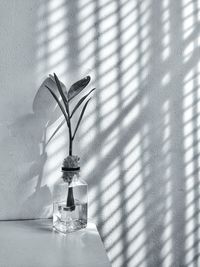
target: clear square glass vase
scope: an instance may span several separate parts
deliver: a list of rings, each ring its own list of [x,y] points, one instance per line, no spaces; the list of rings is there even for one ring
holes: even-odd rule
[[[68,171],[63,171],[63,179],[59,179],[61,180],[54,186],[53,197],[54,198],[53,203],[53,227],[56,231],[67,234],[81,229],[86,228],[87,224],[88,202],[88,188],[87,183],[80,178],[80,172]]]

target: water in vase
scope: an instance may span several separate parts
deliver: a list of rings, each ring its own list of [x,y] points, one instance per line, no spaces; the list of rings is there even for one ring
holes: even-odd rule
[[[87,191],[87,185],[82,184],[81,186],[80,182],[79,180],[79,184],[73,184],[70,186],[72,191],[72,187],[73,189],[73,205],[67,205],[67,201],[55,201],[53,205],[53,228],[58,231],[64,233],[68,233],[85,228],[87,225],[87,211],[88,207],[86,198],[84,196],[86,195]],[[64,191],[69,193],[69,187],[67,187],[66,186],[66,182],[65,184],[61,186],[64,187]],[[69,196],[65,192],[65,196]]]

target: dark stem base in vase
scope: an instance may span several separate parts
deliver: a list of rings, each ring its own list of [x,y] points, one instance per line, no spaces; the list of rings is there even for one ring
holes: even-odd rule
[[[85,203],[81,204],[80,202],[76,201],[75,200],[74,206],[70,207],[66,207],[66,202],[54,203],[53,228],[59,232],[64,233],[68,233],[83,229],[87,227],[87,203]]]
[[[87,224],[88,203],[87,196],[87,183],[80,179],[80,174],[76,172],[71,181],[63,180],[56,185],[54,189],[53,217],[53,227],[56,231],[67,234],[81,229],[86,228]]]

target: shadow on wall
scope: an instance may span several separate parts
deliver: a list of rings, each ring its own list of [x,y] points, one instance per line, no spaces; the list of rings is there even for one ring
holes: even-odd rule
[[[47,133],[48,135],[48,128],[60,118],[60,113],[53,100],[45,88],[45,84],[55,89],[55,85],[51,79],[47,78],[42,84],[38,90],[33,101],[33,112],[18,118],[14,123],[8,126],[10,135],[11,138],[7,138],[7,140],[3,140],[3,142],[7,147],[7,151],[13,151],[11,156],[12,160],[12,164],[14,163],[13,171],[19,179],[16,186],[15,195],[18,196],[17,207],[13,204],[17,213],[7,215],[7,216],[20,218],[20,219],[48,217],[52,214],[52,197],[51,192],[47,184],[42,181],[44,177],[44,167],[47,161],[47,154],[46,147],[48,144]]]
[[[196,1],[141,1],[88,1],[85,5],[81,3],[77,4],[79,19],[77,25],[79,33],[75,38],[78,42],[80,68],[88,64],[95,74],[96,102],[82,125],[82,131],[80,135],[81,149],[85,165],[83,172],[90,185],[90,205],[91,217],[95,217],[110,259],[114,266],[196,266],[200,265],[199,252],[199,166],[198,162],[199,148],[199,104],[198,99],[199,95],[200,65],[198,56],[199,42],[199,7]],[[67,9],[70,9],[71,1],[68,1]]]
[[[199,211],[199,86],[200,81],[199,42],[199,1],[192,0],[172,1],[138,0],[134,1],[124,0],[105,1],[91,0],[82,1],[64,0],[41,0],[38,9],[38,22],[36,32],[36,52],[37,76],[42,77],[49,73],[55,72],[67,81],[78,78],[90,69],[95,82],[96,94],[81,127],[77,149],[82,156],[82,175],[88,181],[90,188],[90,216],[96,220],[109,257],[114,267],[135,266],[200,266],[199,251],[200,220]],[[16,158],[16,165],[20,166],[22,161],[28,163],[22,179],[31,182],[35,179],[36,188],[25,204],[37,207],[40,201],[49,204],[51,200],[48,187],[41,183],[42,176],[48,175],[47,182],[51,180],[49,173],[55,173],[57,166],[51,167],[51,162],[57,157],[58,149],[54,149],[46,153],[46,129],[57,117],[49,119],[48,114],[43,114],[40,109],[41,99],[37,94],[33,107],[34,113],[21,118],[11,125],[11,130],[21,142],[8,145],[23,149],[22,158]],[[48,173],[43,174],[43,167],[48,155],[50,159]],[[24,145],[24,139],[29,139],[25,143],[31,145],[28,149]],[[57,143],[62,134],[53,140]],[[18,192],[22,191],[23,183],[18,188]],[[52,101],[45,97],[46,101]]]
[[[66,0],[55,1],[41,1],[38,38],[42,40],[38,45],[38,72],[44,74],[55,71],[68,80],[91,70],[97,91],[91,106],[82,124],[79,136],[79,150],[82,155],[83,175],[90,185],[90,217],[95,218],[110,259],[114,267],[121,266],[196,266],[200,265],[199,252],[199,178],[198,174],[199,136],[199,107],[198,99],[199,95],[200,65],[198,57],[199,39],[199,6],[196,1],[189,0],[177,1],[167,0],[161,1],[147,0],[127,1],[100,1],[96,0],[80,1]]]

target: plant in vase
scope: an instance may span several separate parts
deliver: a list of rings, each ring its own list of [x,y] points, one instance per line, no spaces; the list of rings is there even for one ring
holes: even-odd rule
[[[68,91],[67,91],[65,86],[61,83],[56,74],[53,76],[49,75],[54,81],[58,90],[61,100],[59,98],[53,90],[46,85],[45,85],[57,103],[65,119],[64,121],[66,122],[68,130],[69,146],[68,156],[64,159],[62,169],[63,174],[62,177],[62,182],[60,181],[55,188],[54,192],[53,217],[53,227],[58,231],[64,233],[72,232],[86,227],[87,223],[87,185],[84,181],[80,179],[80,158],[73,154],[73,142],[88,104],[91,98],[88,99],[89,95],[95,90],[95,88],[91,89],[86,95],[82,96],[76,104],[71,107],[72,100],[84,89],[86,88],[90,81],[90,75],[78,81],[71,86]],[[84,104],[74,130],[73,131],[72,119],[77,110],[81,107],[84,102]],[[52,136],[54,136],[58,129],[62,126],[63,122],[61,124]]]

